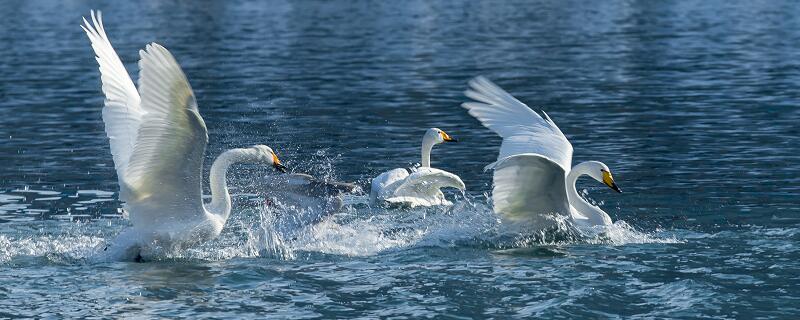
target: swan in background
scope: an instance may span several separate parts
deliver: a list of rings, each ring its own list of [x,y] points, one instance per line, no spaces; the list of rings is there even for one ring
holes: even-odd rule
[[[326,217],[338,212],[344,206],[342,195],[355,192],[360,189],[353,183],[338,182],[317,178],[307,174],[299,173],[292,174],[274,175],[267,176],[262,179],[257,180],[257,190],[266,196],[265,205],[266,209],[278,209],[277,223],[285,230],[296,230],[304,226],[317,223]]]
[[[421,157],[421,167],[409,169],[399,168],[387,171],[374,178],[371,183],[370,203],[375,204],[381,201],[393,204],[400,204],[412,207],[419,206],[452,205],[450,201],[446,200],[440,189],[446,187],[451,187],[464,191],[465,186],[462,180],[456,175],[446,171],[430,167],[430,154],[434,145],[446,142],[458,142],[439,128],[432,128],[427,130],[422,140]]]
[[[91,11],[92,24],[84,18],[82,27],[91,41],[101,73],[102,89],[106,97],[102,113],[120,188],[119,197],[133,226],[120,234],[110,247],[105,248],[109,259],[140,261],[149,251],[158,248],[177,250],[217,238],[231,213],[231,200],[226,183],[226,172],[231,165],[241,162],[268,164],[285,173],[285,169],[271,148],[259,144],[249,148],[227,150],[216,158],[210,170],[211,203],[204,204],[202,198],[202,173],[204,154],[208,138],[206,125],[199,113],[195,97],[184,73],[170,52],[159,44],[152,43],[140,52],[140,74],[138,91],[108,39],[103,26],[101,12]]]
[[[511,223],[523,223],[539,228],[546,228],[553,223],[552,214],[558,214],[572,219],[576,224],[584,226],[609,225],[613,222],[604,211],[581,198],[576,190],[575,183],[580,176],[587,175],[616,191],[622,192],[615,183],[610,170],[605,164],[595,161],[583,162],[571,168],[573,149],[569,141],[547,114],[543,112],[544,118],[508,93],[484,77],[477,77],[469,82],[470,89],[465,92],[466,96],[479,102],[466,102],[461,105],[485,126],[503,138],[498,160],[484,169],[494,169],[492,198],[495,212]]]

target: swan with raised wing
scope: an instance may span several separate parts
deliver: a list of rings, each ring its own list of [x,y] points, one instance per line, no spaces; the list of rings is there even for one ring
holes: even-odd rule
[[[159,44],[151,43],[141,50],[139,64],[140,74],[138,91],[112,46],[103,27],[101,12],[91,12],[91,24],[84,18],[82,27],[91,41],[99,67],[105,100],[102,114],[120,187],[119,198],[123,203],[132,226],[121,233],[106,250],[108,258],[118,260],[141,260],[156,250],[181,250],[216,238],[221,232],[231,212],[231,200],[226,183],[226,172],[231,165],[242,162],[267,164],[282,172],[286,171],[273,150],[264,145],[228,150],[217,157],[210,169],[211,202],[204,203],[202,197],[202,182],[203,160],[208,138],[206,125],[200,115],[194,94],[183,71],[171,53]]]
[[[574,186],[579,177],[587,175],[620,193],[608,166],[600,162],[590,160],[571,167],[573,147],[549,116],[542,111],[543,117],[484,77],[477,77],[469,82],[470,89],[465,92],[466,96],[477,102],[464,102],[462,106],[485,126],[503,138],[497,161],[485,167],[494,170],[492,197],[494,210],[510,223],[521,223],[538,228],[546,228],[554,223],[553,214],[565,216],[579,225],[588,226],[609,225],[613,222],[606,212],[582,199]]]
[[[450,187],[465,191],[465,186],[462,180],[456,175],[446,171],[430,167],[430,155],[434,145],[446,142],[458,142],[439,128],[429,128],[423,137],[421,151],[421,166],[417,168],[398,168],[387,171],[374,178],[371,183],[370,202],[374,204],[381,202],[404,205],[412,207],[421,206],[452,205],[445,197],[440,188]]]

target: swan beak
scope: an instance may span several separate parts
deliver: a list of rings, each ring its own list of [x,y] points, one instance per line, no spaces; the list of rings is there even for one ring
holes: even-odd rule
[[[610,172],[608,171],[602,170],[603,176],[603,180],[604,184],[605,184],[613,190],[619,193],[622,193],[621,189],[617,186]]]
[[[278,171],[285,173],[287,172],[287,168],[283,165],[281,163],[277,156],[278,155],[273,154],[273,167]]]
[[[442,130],[440,134],[445,142],[458,142],[458,140],[454,138],[453,138],[443,131]]]

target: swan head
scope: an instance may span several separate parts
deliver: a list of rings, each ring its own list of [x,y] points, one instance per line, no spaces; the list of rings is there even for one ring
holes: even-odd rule
[[[620,193],[623,191],[619,188],[616,184],[611,173],[611,171],[608,166],[601,162],[595,161],[588,161],[587,163],[588,169],[587,174],[599,182],[603,183],[613,190]]]
[[[280,161],[278,157],[274,151],[270,147],[263,145],[256,145],[249,148],[249,150],[254,157],[257,162],[265,163],[270,165],[278,171],[285,173],[287,169]]]
[[[447,142],[458,142],[458,140],[452,137],[446,133],[442,130],[437,128],[429,128],[426,132],[424,139],[432,141],[436,144]]]

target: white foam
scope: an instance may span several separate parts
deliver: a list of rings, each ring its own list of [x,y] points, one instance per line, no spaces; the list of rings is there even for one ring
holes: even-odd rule
[[[621,220],[610,226],[578,229],[565,220],[552,229],[527,233],[517,230],[510,234],[487,203],[466,197],[450,207],[403,209],[372,208],[361,203],[346,207],[344,211],[323,220],[319,223],[288,232],[282,229],[273,211],[259,207],[241,208],[235,212],[219,238],[197,247],[180,252],[158,252],[160,259],[185,259],[222,260],[240,257],[266,257],[278,259],[296,259],[298,252],[306,252],[350,256],[369,256],[391,251],[420,247],[445,247],[466,246],[494,250],[556,245],[590,244],[595,245],[622,245],[646,243],[677,243],[682,241],[673,234],[665,236],[663,232],[641,232]],[[0,234],[0,264],[25,256],[48,257],[64,257],[68,260],[79,260],[101,253],[104,244],[110,242],[128,221],[120,219],[106,219],[81,223],[67,222],[76,218],[88,219],[88,215],[74,213],[56,216],[59,220],[48,234],[15,237]],[[769,230],[769,234],[795,234],[791,232]],[[29,208],[31,214],[41,214]]]
[[[56,236],[50,235],[35,236],[19,238],[11,237],[0,234],[0,263],[6,263],[16,258],[25,257],[44,257],[54,262],[66,262],[84,259],[90,256],[95,252],[97,247],[106,241],[100,237],[84,235],[60,235]]]

